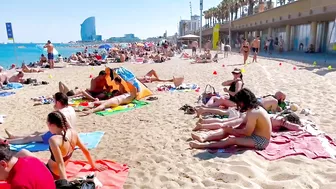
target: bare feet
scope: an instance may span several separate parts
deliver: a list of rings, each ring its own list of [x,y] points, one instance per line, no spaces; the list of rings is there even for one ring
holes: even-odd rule
[[[192,131],[197,131],[202,129],[202,124],[198,122],[197,121],[196,126]]]
[[[195,107],[196,113],[197,113],[196,117],[200,117],[203,113],[204,112],[204,108],[201,106],[197,106],[199,107]]]
[[[202,149],[202,147],[200,143],[199,142],[191,141],[189,144],[190,147],[193,148],[198,149]]]
[[[201,134],[191,133],[191,135],[193,139],[198,141],[201,142],[205,142],[206,140],[206,136],[207,135],[203,134],[199,133]]]

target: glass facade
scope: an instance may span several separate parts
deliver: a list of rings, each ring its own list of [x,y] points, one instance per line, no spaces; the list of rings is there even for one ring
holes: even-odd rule
[[[95,41],[96,35],[95,18],[96,17],[88,17],[81,25],[81,37],[82,41]]]

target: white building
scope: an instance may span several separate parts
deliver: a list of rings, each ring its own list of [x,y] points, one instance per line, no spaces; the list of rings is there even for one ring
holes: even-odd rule
[[[191,20],[181,20],[179,23],[179,36],[181,36],[193,33],[199,30],[200,28],[200,16],[196,15],[192,16],[191,15]]]

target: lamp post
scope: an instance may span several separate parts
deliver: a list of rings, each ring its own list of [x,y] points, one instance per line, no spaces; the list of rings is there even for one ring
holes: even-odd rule
[[[200,51],[201,53],[202,45],[202,16],[203,12],[202,14],[203,10],[203,0],[200,0],[200,42],[199,43],[200,47]]]

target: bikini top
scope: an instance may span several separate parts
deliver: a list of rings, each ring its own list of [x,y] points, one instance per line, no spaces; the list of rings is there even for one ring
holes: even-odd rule
[[[73,150],[70,154],[69,151],[70,153],[70,148],[73,148],[74,149],[73,145],[71,143],[68,139],[69,138],[65,137],[66,141],[68,141],[70,145],[70,147],[67,155],[63,157],[63,161],[65,162],[69,160],[71,157],[73,153]],[[50,147],[49,146],[49,150],[51,154],[50,159],[54,161],[55,163],[56,161],[54,155]]]
[[[235,81],[233,82],[232,82],[229,88],[229,91],[234,92],[236,92],[236,83],[239,81]],[[233,98],[235,97],[230,95],[230,100],[233,101],[234,101],[235,98]],[[244,84],[245,83],[242,83],[242,88]],[[240,81],[242,80],[238,80]]]

